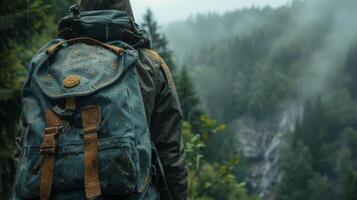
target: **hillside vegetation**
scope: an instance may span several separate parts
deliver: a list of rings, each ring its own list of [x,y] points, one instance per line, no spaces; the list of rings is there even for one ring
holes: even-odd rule
[[[357,18],[356,10],[357,2],[352,0],[339,1],[329,0],[313,0],[309,1],[294,1],[290,4],[279,8],[254,8],[239,10],[221,15],[213,14],[198,15],[188,20],[174,23],[164,28],[177,62],[188,66],[197,91],[206,111],[211,116],[229,124],[237,120],[248,119],[253,122],[252,129],[259,126],[264,122],[280,123],[280,114],[294,107],[301,107],[302,112],[296,112],[292,123],[296,125],[294,129],[286,132],[279,141],[278,150],[274,155],[279,157],[279,175],[274,182],[265,198],[280,199],[355,199],[357,160],[356,154],[357,146],[357,28],[354,23]],[[215,138],[210,155],[221,158],[233,149],[242,149],[244,144],[230,141],[245,124],[240,123],[240,127],[233,127],[222,137]],[[237,172],[237,176],[248,177],[252,161],[247,159],[248,172]],[[273,139],[278,133],[278,128],[265,141],[269,145],[274,143]],[[217,153],[217,144],[221,147],[223,153]],[[263,150],[262,157],[268,148],[257,146]],[[260,193],[252,184],[252,191]],[[268,134],[257,131],[257,135]],[[265,158],[254,158],[264,162]],[[267,138],[262,136],[257,139]]]

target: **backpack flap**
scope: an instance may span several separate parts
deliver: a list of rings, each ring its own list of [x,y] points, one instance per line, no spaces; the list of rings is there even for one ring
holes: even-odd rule
[[[71,43],[62,42],[63,44],[59,43],[58,47],[51,46],[47,51],[47,56],[42,63],[36,67],[34,74],[34,79],[44,93],[49,97],[55,99],[71,97],[84,96],[89,95],[119,80],[120,78],[127,70],[136,65],[138,57],[137,51],[126,45],[121,42],[114,42],[110,44],[94,45],[87,42]],[[102,45],[121,47],[125,47],[125,50],[119,54]]]

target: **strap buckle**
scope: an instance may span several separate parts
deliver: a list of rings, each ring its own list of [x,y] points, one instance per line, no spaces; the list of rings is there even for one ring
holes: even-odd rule
[[[98,130],[98,126],[94,125],[92,126],[91,126],[83,128],[83,133],[85,134],[96,133]]]
[[[43,137],[43,141],[41,145],[40,152],[40,154],[45,155],[55,155],[57,150],[57,140],[59,133],[59,127],[52,127],[48,128],[45,128],[45,133]]]
[[[53,184],[54,164],[57,151],[57,141],[59,136],[60,130],[62,127],[63,120],[51,110],[47,110],[45,114],[46,127],[44,131],[42,145],[41,143],[40,153],[43,157],[42,165],[41,169],[40,188],[40,200],[49,200],[51,196],[52,184]]]

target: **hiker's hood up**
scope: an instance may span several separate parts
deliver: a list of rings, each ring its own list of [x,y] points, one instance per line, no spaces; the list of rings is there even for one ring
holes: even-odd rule
[[[133,18],[129,16],[126,12],[117,10],[105,10],[83,11],[78,10],[78,12],[73,12],[73,14],[66,17],[61,20],[58,26],[58,29],[60,33],[59,36],[66,39],[76,37],[90,37],[103,42],[109,42],[117,40],[123,41],[136,48],[150,48],[151,44],[150,38],[147,32],[141,28],[138,24],[135,23]]]
[[[101,10],[114,10],[123,11],[133,18],[134,18],[132,8],[130,2],[130,0],[81,0],[80,7],[86,11]]]

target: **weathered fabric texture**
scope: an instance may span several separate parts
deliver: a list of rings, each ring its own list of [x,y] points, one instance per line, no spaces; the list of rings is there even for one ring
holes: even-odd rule
[[[130,0],[81,0],[80,7],[87,11],[100,10],[108,10],[110,9],[122,11],[126,12],[129,16],[133,17],[133,14],[130,2]]]
[[[102,111],[102,120],[98,130],[99,144],[99,170],[102,194],[98,199],[153,199],[168,199],[161,181],[150,184],[151,153],[148,148],[148,141],[152,140],[157,149],[165,171],[165,175],[174,200],[187,200],[187,173],[184,162],[185,157],[181,133],[182,115],[176,91],[171,79],[171,75],[164,62],[158,55],[154,55],[150,47],[150,37],[124,12],[108,10],[105,11],[90,11],[81,13],[81,17],[69,16],[63,19],[59,25],[59,29],[62,33],[55,39],[43,47],[32,59],[29,71],[29,77],[25,84],[23,92],[23,110],[20,146],[21,150],[19,172],[17,176],[13,200],[38,199],[40,174],[36,168],[41,161],[39,154],[39,149],[45,124],[42,123],[45,108],[64,107],[62,99],[69,97],[76,96],[76,105],[80,107],[94,105],[101,105]],[[73,113],[74,118],[63,125],[64,133],[60,135],[57,157],[55,165],[52,199],[58,200],[73,199],[85,199],[83,172],[83,127],[81,121],[80,111]],[[74,35],[78,37],[89,37],[125,49],[124,56],[118,58],[114,53],[100,47],[80,43],[69,46],[58,52],[58,60],[72,60],[74,63],[56,63],[57,57],[49,64],[41,63],[46,55],[45,49],[66,39],[69,35]],[[75,74],[79,69],[85,76],[81,77],[80,84],[71,90],[66,90],[58,86],[62,84],[62,80],[69,74]],[[115,169],[110,166],[120,166],[126,176],[115,176]],[[83,61],[90,60],[89,64],[80,69],[70,66]],[[103,69],[103,62],[110,67]],[[86,58],[77,55],[87,54]],[[118,139],[106,139],[110,136]],[[70,34],[65,34],[70,27]],[[57,74],[51,78],[50,74]],[[125,119],[131,119],[130,123]],[[111,105],[117,107],[107,107]]]

